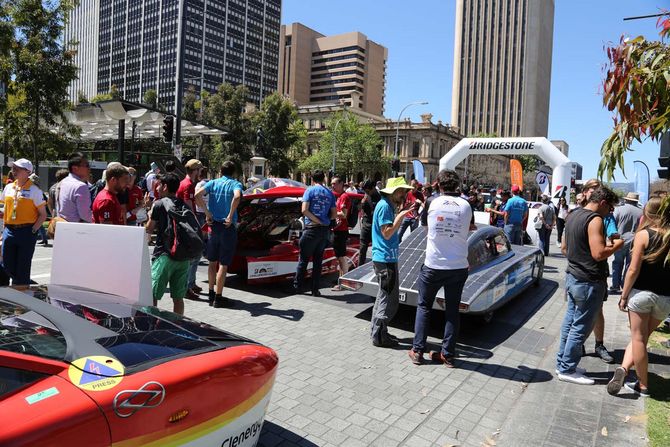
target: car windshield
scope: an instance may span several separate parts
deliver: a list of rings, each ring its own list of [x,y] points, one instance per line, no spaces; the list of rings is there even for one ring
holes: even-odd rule
[[[49,358],[63,360],[65,356],[67,348],[64,336],[54,325],[42,316],[22,306],[0,299],[0,350]]]
[[[262,193],[272,188],[286,186],[294,187],[307,188],[307,185],[301,182],[295,180],[284,178],[266,178],[252,185],[246,190],[243,192],[243,196]]]

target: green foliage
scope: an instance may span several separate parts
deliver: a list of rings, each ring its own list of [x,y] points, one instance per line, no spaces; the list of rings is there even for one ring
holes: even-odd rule
[[[90,102],[95,104],[95,103],[112,100],[113,98],[111,94],[109,93],[105,93],[103,94],[99,94],[90,99]]]
[[[303,157],[306,141],[307,131],[298,116],[297,110],[293,103],[277,92],[275,92],[264,99],[259,112],[253,116],[253,128],[261,130],[262,137],[257,137],[257,148],[262,156],[268,159],[269,169],[273,176],[286,177],[294,168],[299,160]]]
[[[72,43],[64,43],[62,37],[65,19],[74,3],[70,1],[46,2],[39,0],[16,0],[11,2],[4,2],[0,10],[0,53],[4,54],[0,60],[0,69],[6,80],[9,72],[8,95],[12,95],[14,104],[2,110],[2,121],[11,123],[7,130],[7,138],[17,144],[16,151],[23,152],[26,140],[30,141],[33,151],[32,157],[34,164],[38,165],[40,156],[44,152],[42,139],[55,141],[59,138],[46,130],[66,122],[65,111],[69,110],[68,87],[77,75],[77,68],[73,65],[74,53],[71,49]],[[8,23],[12,30],[11,38],[6,35]]]
[[[152,89],[149,89],[145,91],[143,98],[143,103],[151,108],[156,109],[158,105],[158,96],[156,90]]]
[[[629,150],[634,140],[640,142],[648,138],[657,141],[663,133],[670,130],[670,46],[664,42],[647,40],[641,36],[631,39],[621,38],[619,45],[606,48],[607,58],[603,88],[603,102],[609,111],[614,112],[613,120],[614,124],[613,131],[605,140],[601,148],[601,160],[598,170],[599,178],[606,174],[609,180],[614,178],[614,171],[617,166],[624,170],[624,153]],[[664,20],[661,24],[661,37],[667,37],[670,31],[670,20]]]
[[[224,83],[219,86],[216,93],[209,96],[208,105],[205,109],[205,122],[227,130],[227,135],[216,139],[210,152],[210,166],[217,167],[229,158],[239,164],[251,159],[251,144],[253,137],[251,118],[245,111],[248,94],[248,88],[243,85],[232,86],[231,84]]]
[[[186,120],[192,121],[197,119],[199,112],[196,107],[196,103],[198,102],[197,94],[195,89],[193,86],[189,86],[184,96],[182,108],[182,118]]]
[[[333,140],[336,144],[336,158],[335,173],[351,178],[361,171],[364,175],[371,177],[377,172],[385,174],[390,170],[390,158],[383,155],[383,142],[372,125],[362,124],[355,115],[342,112],[334,115],[327,123],[327,130],[322,134],[319,144],[320,150],[306,159],[297,166],[300,171],[307,172],[319,169],[327,171],[331,168],[333,156]]]
[[[85,94],[82,90],[79,90],[77,94],[77,103],[80,104],[84,104],[89,103],[89,101]]]
[[[540,162],[540,158],[534,155],[528,155],[519,155],[514,158],[519,160],[522,166],[523,172],[533,172],[534,176]]]

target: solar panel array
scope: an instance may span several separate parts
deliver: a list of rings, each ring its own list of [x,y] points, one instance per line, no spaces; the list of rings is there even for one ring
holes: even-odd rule
[[[400,288],[412,290],[417,290],[420,270],[424,262],[425,258],[427,231],[426,227],[419,226],[418,228],[410,233],[405,233],[403,240],[400,246],[398,263],[400,278]]]

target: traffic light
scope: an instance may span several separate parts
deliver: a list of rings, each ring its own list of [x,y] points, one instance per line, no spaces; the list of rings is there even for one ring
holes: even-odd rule
[[[397,174],[400,170],[400,161],[398,158],[394,158],[391,163],[392,170],[394,173],[394,175],[398,175]]]
[[[174,117],[170,115],[164,117],[163,124],[163,138],[166,143],[172,142],[174,127]]]
[[[660,146],[660,151],[658,161],[660,167],[657,172],[660,179],[670,179],[670,133],[665,133],[661,139]]]

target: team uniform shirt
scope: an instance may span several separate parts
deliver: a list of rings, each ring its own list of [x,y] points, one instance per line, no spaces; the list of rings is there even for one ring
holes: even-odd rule
[[[393,225],[395,217],[394,205],[385,197],[383,197],[375,208],[373,216],[372,233],[372,258],[373,262],[394,263],[398,263],[399,236],[397,230],[389,239],[385,239],[382,233],[381,228],[386,225]]]
[[[503,210],[505,212],[508,214],[508,219],[506,223],[516,225],[521,225],[523,221],[524,215],[528,208],[527,201],[519,196],[512,196],[507,202]]]
[[[127,211],[130,212],[139,207],[142,206],[144,199],[144,195],[142,190],[138,185],[134,185],[128,189],[128,202]],[[136,215],[131,213],[130,217],[126,218],[128,222],[133,222],[137,219]]]
[[[122,213],[121,205],[116,195],[111,193],[106,189],[104,189],[99,192],[94,201],[92,210],[94,223],[102,223],[108,221],[115,225],[124,225],[124,221]]]
[[[195,184],[187,175],[180,183],[176,196],[178,198],[186,203],[188,203],[189,200],[192,205],[192,210],[195,214],[195,203],[194,199],[195,193]]]
[[[217,179],[208,181],[205,185],[204,189],[209,194],[208,204],[208,208],[215,221],[222,222],[227,218],[231,210],[231,206],[235,191],[243,192],[242,185],[238,180],[223,176]],[[238,218],[236,210],[231,221],[236,224]]]
[[[39,216],[38,209],[46,205],[43,192],[29,180],[21,188],[14,182],[7,184],[0,195],[0,201],[4,201],[4,221],[6,225],[21,225],[34,224],[38,219]]]
[[[326,226],[330,224],[330,210],[336,207],[336,199],[332,191],[322,185],[318,184],[308,188],[303,195],[302,200],[305,203],[309,203],[308,210],[321,221],[317,222],[312,222],[306,215],[304,218],[305,227]]]
[[[333,229],[335,232],[348,231],[348,219],[349,215],[352,211],[352,201],[350,196],[345,192],[337,196],[336,205],[336,210],[338,213],[342,212],[346,210],[347,217],[343,218],[338,218],[336,226]]]
[[[456,195],[442,195],[437,197],[431,197],[427,205],[427,211],[425,221],[428,227],[426,254],[424,264],[431,269],[442,270],[450,270],[468,268],[468,239],[470,225],[475,222],[471,206],[467,201]]]
[[[209,180],[201,180],[196,186],[196,190],[203,188],[208,181]],[[205,209],[196,204],[195,206],[196,208],[196,213],[204,214],[205,213]],[[203,196],[203,200],[206,205],[208,202],[208,194],[204,194]]]

